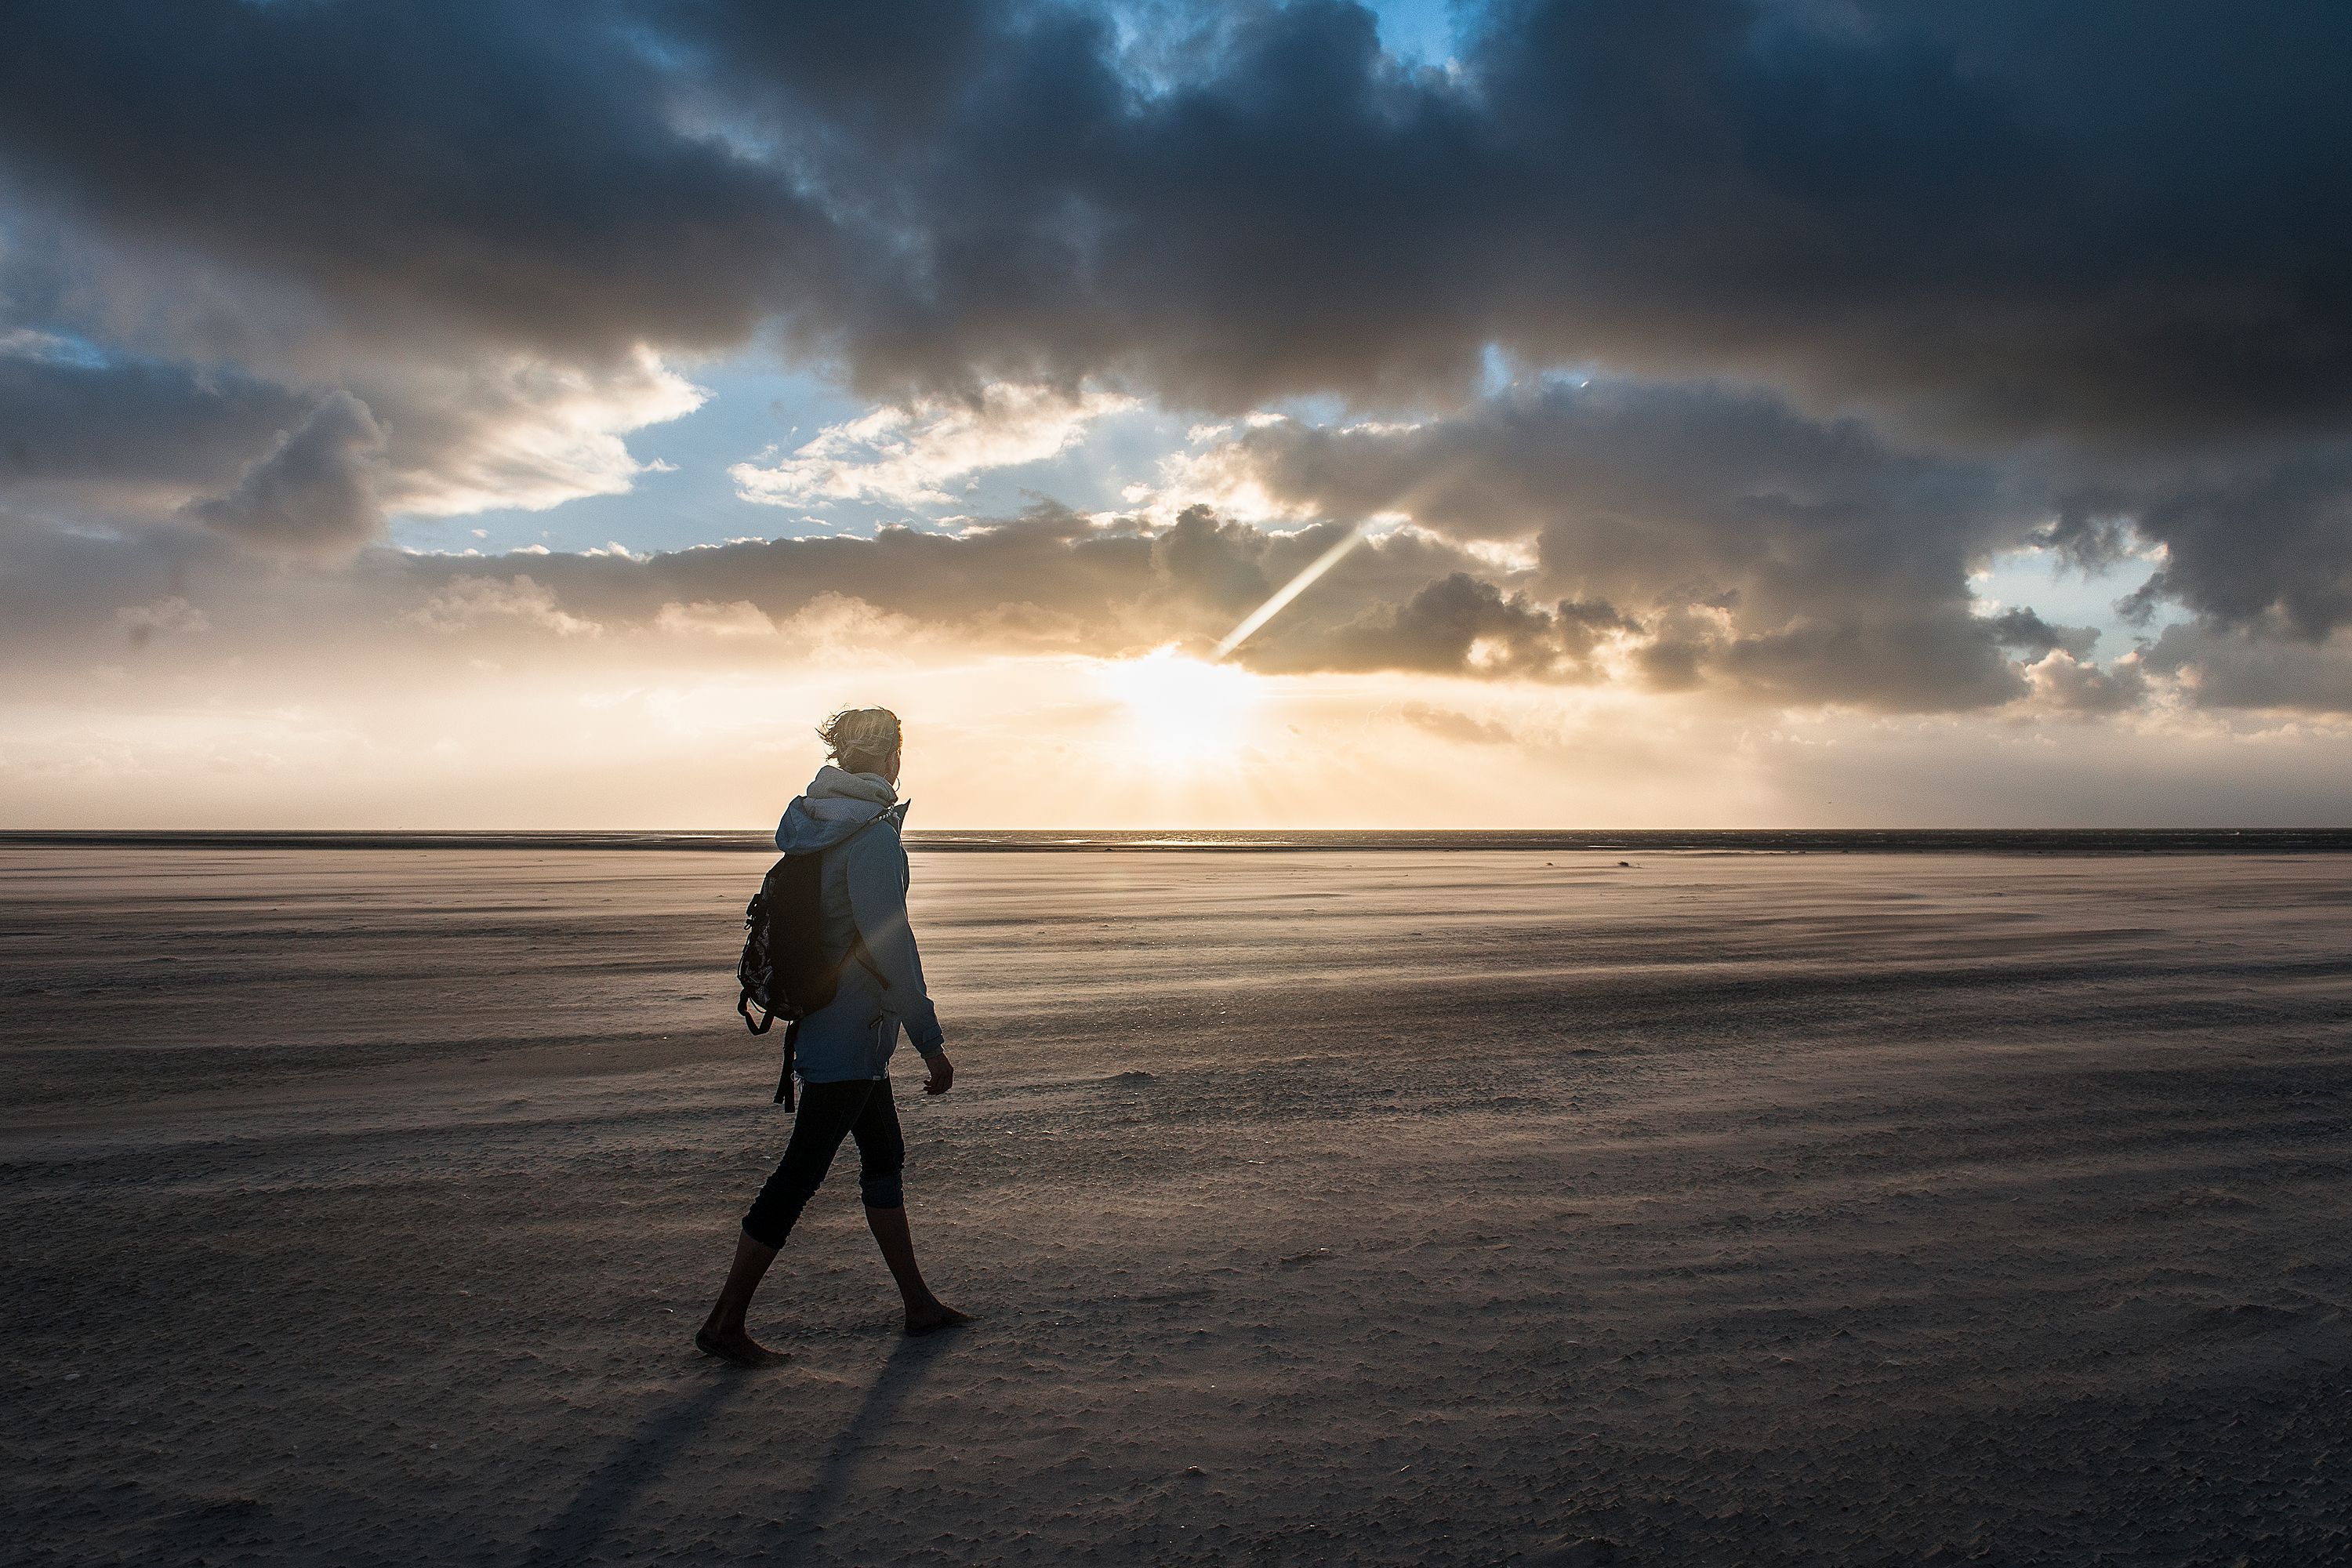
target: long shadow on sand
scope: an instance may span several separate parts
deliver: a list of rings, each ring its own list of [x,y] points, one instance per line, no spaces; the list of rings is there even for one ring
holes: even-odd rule
[[[904,1339],[893,1349],[858,1406],[834,1440],[814,1479],[782,1521],[789,1540],[801,1541],[825,1525],[855,1476],[865,1452],[882,1444],[902,1405],[929,1374],[932,1363],[952,1343],[955,1334],[930,1339]]]
[[[538,1539],[526,1562],[533,1565],[572,1564],[586,1560],[645,1489],[658,1479],[715,1413],[746,1385],[740,1375],[720,1375],[678,1396],[639,1426],[585,1482],[562,1514],[537,1533]]]

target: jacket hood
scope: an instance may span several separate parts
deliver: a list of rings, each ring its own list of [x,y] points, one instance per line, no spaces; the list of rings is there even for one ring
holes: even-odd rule
[[[775,835],[776,847],[784,854],[806,854],[837,845],[898,802],[894,786],[877,774],[850,773],[829,763],[820,769],[803,795],[794,799],[785,810]]]

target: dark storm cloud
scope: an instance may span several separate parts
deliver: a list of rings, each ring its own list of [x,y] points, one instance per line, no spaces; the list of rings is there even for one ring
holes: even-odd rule
[[[2352,640],[2340,636],[2325,644],[2283,635],[2263,636],[2259,629],[2226,630],[2209,625],[2176,625],[2166,627],[2141,661],[2148,671],[2182,679],[2187,696],[2200,706],[2217,709],[2254,709],[2334,714],[2352,713]]]
[[[2061,649],[2077,660],[2087,658],[2098,638],[2097,628],[2053,625],[2031,609],[2005,610],[1989,618],[1990,629],[2001,647],[2017,649],[2036,659]]]
[[[30,353],[0,356],[0,489],[119,510],[166,510],[192,491],[210,489],[234,481],[244,460],[302,410],[293,395],[278,387],[236,376],[200,375],[180,367],[137,362],[109,363]]]
[[[1373,628],[1366,642],[1383,658],[1403,667],[1449,671],[1483,662],[1499,671],[1519,668],[1540,672],[1552,661],[1557,647],[1553,615],[1466,573],[1457,572],[1424,587],[1396,610],[1389,625]]]
[[[1285,393],[1460,390],[1490,340],[1537,361],[1598,358],[1633,370],[1741,372],[1836,400],[1867,397],[1942,427],[2122,438],[2336,419],[2352,396],[2352,160],[2341,69],[2352,57],[2352,16],[2312,5],[2086,5],[2053,20],[2043,6],[1823,5],[1714,0],[1552,0],[1490,8],[1460,75],[1405,69],[1381,52],[1370,14],[1347,4],[1226,8],[1192,43],[1122,58],[1111,27],[1082,11],[933,5],[918,68],[892,83],[875,71],[908,22],[845,23],[829,9],[703,5],[675,13],[685,35],[778,93],[777,134],[814,152],[815,177],[894,235],[891,262],[832,325],[852,363],[875,381],[951,377],[974,364],[1028,374],[1130,370],[1181,400],[1232,406]]]
[[[2177,599],[2221,626],[2319,639],[2352,620],[2352,440],[2309,442],[2295,447],[2219,456],[2117,483],[2105,504],[2132,517],[2142,534],[2165,545],[2168,556],[2143,596],[2144,605]]]
[[[557,649],[606,635],[677,637],[763,630],[827,606],[862,606],[890,619],[894,637],[944,633],[959,646],[1117,657],[1174,643],[1202,658],[1257,600],[1235,595],[1237,583],[1282,583],[1341,537],[1338,524],[1277,536],[1192,510],[1171,528],[1100,527],[1050,504],[959,536],[887,528],[876,537],[752,541],[637,557],[520,552],[488,559],[368,550],[344,569],[327,573],[295,552],[260,574],[214,534],[192,529],[105,538],[72,533],[0,510],[0,606],[16,634],[0,649],[15,665],[67,666],[119,652],[126,626],[200,626],[216,656],[260,664],[338,652],[394,669],[410,668],[421,645],[492,657],[519,648]],[[1242,647],[1235,661],[1268,672],[1404,670],[1445,675],[1586,680],[1599,622],[1630,635],[1633,627],[1590,605],[1549,606],[1469,575],[1470,558],[1428,538],[1402,534],[1359,548],[1314,601]],[[235,492],[267,519],[280,488],[321,472],[329,488],[341,481],[341,461],[364,445],[364,411],[328,405]]]
[[[0,166],[15,176],[31,219],[88,223],[128,248],[191,253],[277,278],[336,302],[352,328],[410,331],[419,316],[555,352],[609,353],[643,341],[717,344],[739,340],[788,292],[817,287],[794,267],[824,231],[779,174],[671,123],[665,77],[630,41],[627,17],[608,6],[541,4],[248,4],[239,0],[116,6],[36,4],[12,8],[0,64]]]
[[[1592,656],[1613,633],[1635,643],[1643,627],[1605,604],[1594,601],[1546,604],[1524,588],[1505,588],[1488,578],[1491,567],[1446,541],[1424,533],[1401,532],[1376,538],[1352,552],[1238,648],[1236,660],[1268,672],[1384,670],[1577,682],[1600,677]],[[1283,536],[1217,519],[1204,508],[1193,508],[1153,540],[1153,561],[1163,588],[1150,602],[1182,617],[1171,623],[1212,642],[1346,536],[1350,524],[1326,522]]]
[[[297,426],[279,434],[270,447],[247,468],[229,492],[191,507],[194,517],[222,532],[268,549],[330,557],[347,552],[370,540],[382,521],[379,490],[385,434],[366,405],[346,392],[332,393]]]
[[[394,600],[467,581],[527,575],[566,613],[609,628],[656,626],[666,605],[744,605],[782,622],[830,595],[983,642],[1100,655],[1135,654],[1171,641],[1202,657],[1246,614],[1345,534],[1333,523],[1283,535],[1222,520],[1199,507],[1157,532],[1133,524],[1103,529],[1062,507],[1049,505],[957,536],[887,527],[871,540],[845,537],[745,542],[634,558],[607,555],[507,556],[492,561],[373,554],[361,568],[383,581]],[[1576,606],[1574,618],[1471,574],[1477,562],[1440,541],[1409,533],[1370,542],[1234,655],[1235,661],[1268,672],[1406,670],[1438,674],[1579,679],[1594,640],[1594,606]]]
[[[982,378],[1109,379],[1180,405],[1234,411],[1282,395],[1328,393],[1395,408],[1465,407],[1493,345],[1515,363],[1775,386],[1786,402],[1643,405],[1472,409],[1420,435],[1269,455],[1339,514],[1380,495],[1457,540],[1540,537],[1542,584],[1495,584],[1471,561],[1353,601],[1340,589],[1404,547],[1363,553],[1250,651],[1254,658],[1571,665],[1584,602],[1639,624],[1638,666],[1661,686],[1730,681],[1786,698],[1937,708],[2003,700],[2021,679],[2000,649],[2038,646],[1969,616],[1963,566],[2017,531],[2003,485],[2040,484],[2052,542],[2093,556],[2135,535],[2168,550],[2155,590],[2226,628],[2319,639],[2352,617],[2352,467],[2339,458],[2352,392],[2352,9],[2302,4],[1873,0],[1507,0],[1471,16],[1460,69],[1412,68],[1381,53],[1371,14],[1346,3],[1097,8],[931,0],[906,6],[630,0],[577,5],[199,1],[116,7],[32,0],[10,8],[0,61],[0,328],[136,336],[137,348],[297,387],[154,422],[178,439],[81,475],[94,488],[168,467],[220,527],[350,542],[375,506],[370,437],[341,408],[303,446],[291,421],[341,385],[382,416],[396,467],[404,496],[509,406],[387,401],[374,358],[457,374],[504,353],[612,368],[640,349],[729,347],[767,330],[874,393],[967,389]],[[1279,578],[1293,552],[1181,535],[1154,548],[1152,582],[1214,618]],[[898,541],[871,556],[953,582],[991,554]],[[27,465],[72,447],[51,432]]]
[[[902,7],[646,0],[635,5],[188,3],[16,5],[0,69],[0,157],[26,195],[125,237],[272,268],[360,310],[423,307],[540,344],[731,341],[780,312],[874,384],[992,372],[1128,373],[1184,400],[1234,406],[1281,393],[1458,390],[1491,340],[1538,359],[1597,358],[1646,370],[1734,369],[1992,429],[2147,435],[2336,419],[2352,398],[2352,110],[2341,90],[2352,13],[2305,5],[1935,5],[1708,0],[1529,0],[1485,14],[1460,74],[1404,68],[1381,51],[1371,14],[1347,3],[1102,12],[944,0]]]
[[[1858,421],[1809,421],[1773,398],[1713,387],[1591,383],[1509,395],[1426,424],[1328,429],[1286,422],[1247,432],[1215,459],[1229,474],[1251,477],[1278,500],[1350,521],[1394,511],[1457,539],[1535,540],[1541,589],[1599,613],[1647,623],[1643,665],[1660,685],[1681,689],[1719,679],[1784,698],[1896,709],[1966,708],[2007,700],[2024,689],[2000,647],[2069,646],[2037,619],[1990,623],[1974,614],[1968,573],[1988,552],[2029,542],[2049,517],[2042,485],[1978,458],[1927,458],[1891,447]],[[1434,623],[1465,625],[1466,599]],[[1580,624],[1563,609],[1556,637]]]
[[[1119,658],[1171,643],[1204,656],[1265,584],[1279,584],[1335,543],[1347,525],[1329,523],[1279,536],[1193,510],[1171,528],[1097,524],[1046,504],[961,536],[887,528],[877,536],[741,542],[639,557],[527,552],[483,558],[366,551],[331,572],[292,554],[263,573],[210,530],[149,531],[114,537],[68,531],[0,509],[0,663],[16,674],[71,671],[170,647],[181,675],[208,658],[247,668],[344,660],[379,679],[416,679],[441,661],[568,657],[605,637],[664,639],[674,656],[761,667],[776,655],[741,638],[810,616],[881,614],[880,647],[938,633],[960,647]],[[1742,634],[1705,604],[1630,612],[1599,600],[1547,597],[1532,573],[1498,585],[1478,561],[1442,539],[1407,531],[1368,542],[1234,657],[1263,673],[1394,671],[1584,685],[1617,675],[1646,689],[1764,692],[1811,700],[1832,687],[1860,707],[1899,708],[1916,656],[1888,624],[1800,625]],[[2155,674],[2207,706],[2352,712],[2352,658],[2341,649],[2174,626],[2145,655],[2102,668],[2084,662],[2082,628],[2054,626],[2026,611],[1954,625],[1914,627],[1916,640],[1969,647],[1982,659],[1965,684],[1930,688],[1914,706],[1949,709],[2019,698],[2054,713],[2112,713],[2144,702]],[[327,428],[356,426],[355,412],[330,411]]]

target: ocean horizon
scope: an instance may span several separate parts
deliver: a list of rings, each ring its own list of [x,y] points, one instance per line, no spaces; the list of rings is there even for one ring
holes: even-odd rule
[[[2110,854],[2282,855],[2352,853],[2352,827],[2181,828],[1524,829],[909,829],[905,837],[909,849],[938,852],[1342,851],[1512,850],[1749,854],[1835,853],[2103,855]],[[417,850],[471,849],[569,850],[771,850],[766,829],[631,830],[0,829],[0,847]]]

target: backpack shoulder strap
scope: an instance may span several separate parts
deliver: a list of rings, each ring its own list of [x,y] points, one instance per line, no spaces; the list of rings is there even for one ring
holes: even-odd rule
[[[886,821],[889,822],[895,830],[901,828],[907,809],[911,803],[902,799],[868,820],[837,844],[828,847],[844,848],[873,827]]]

